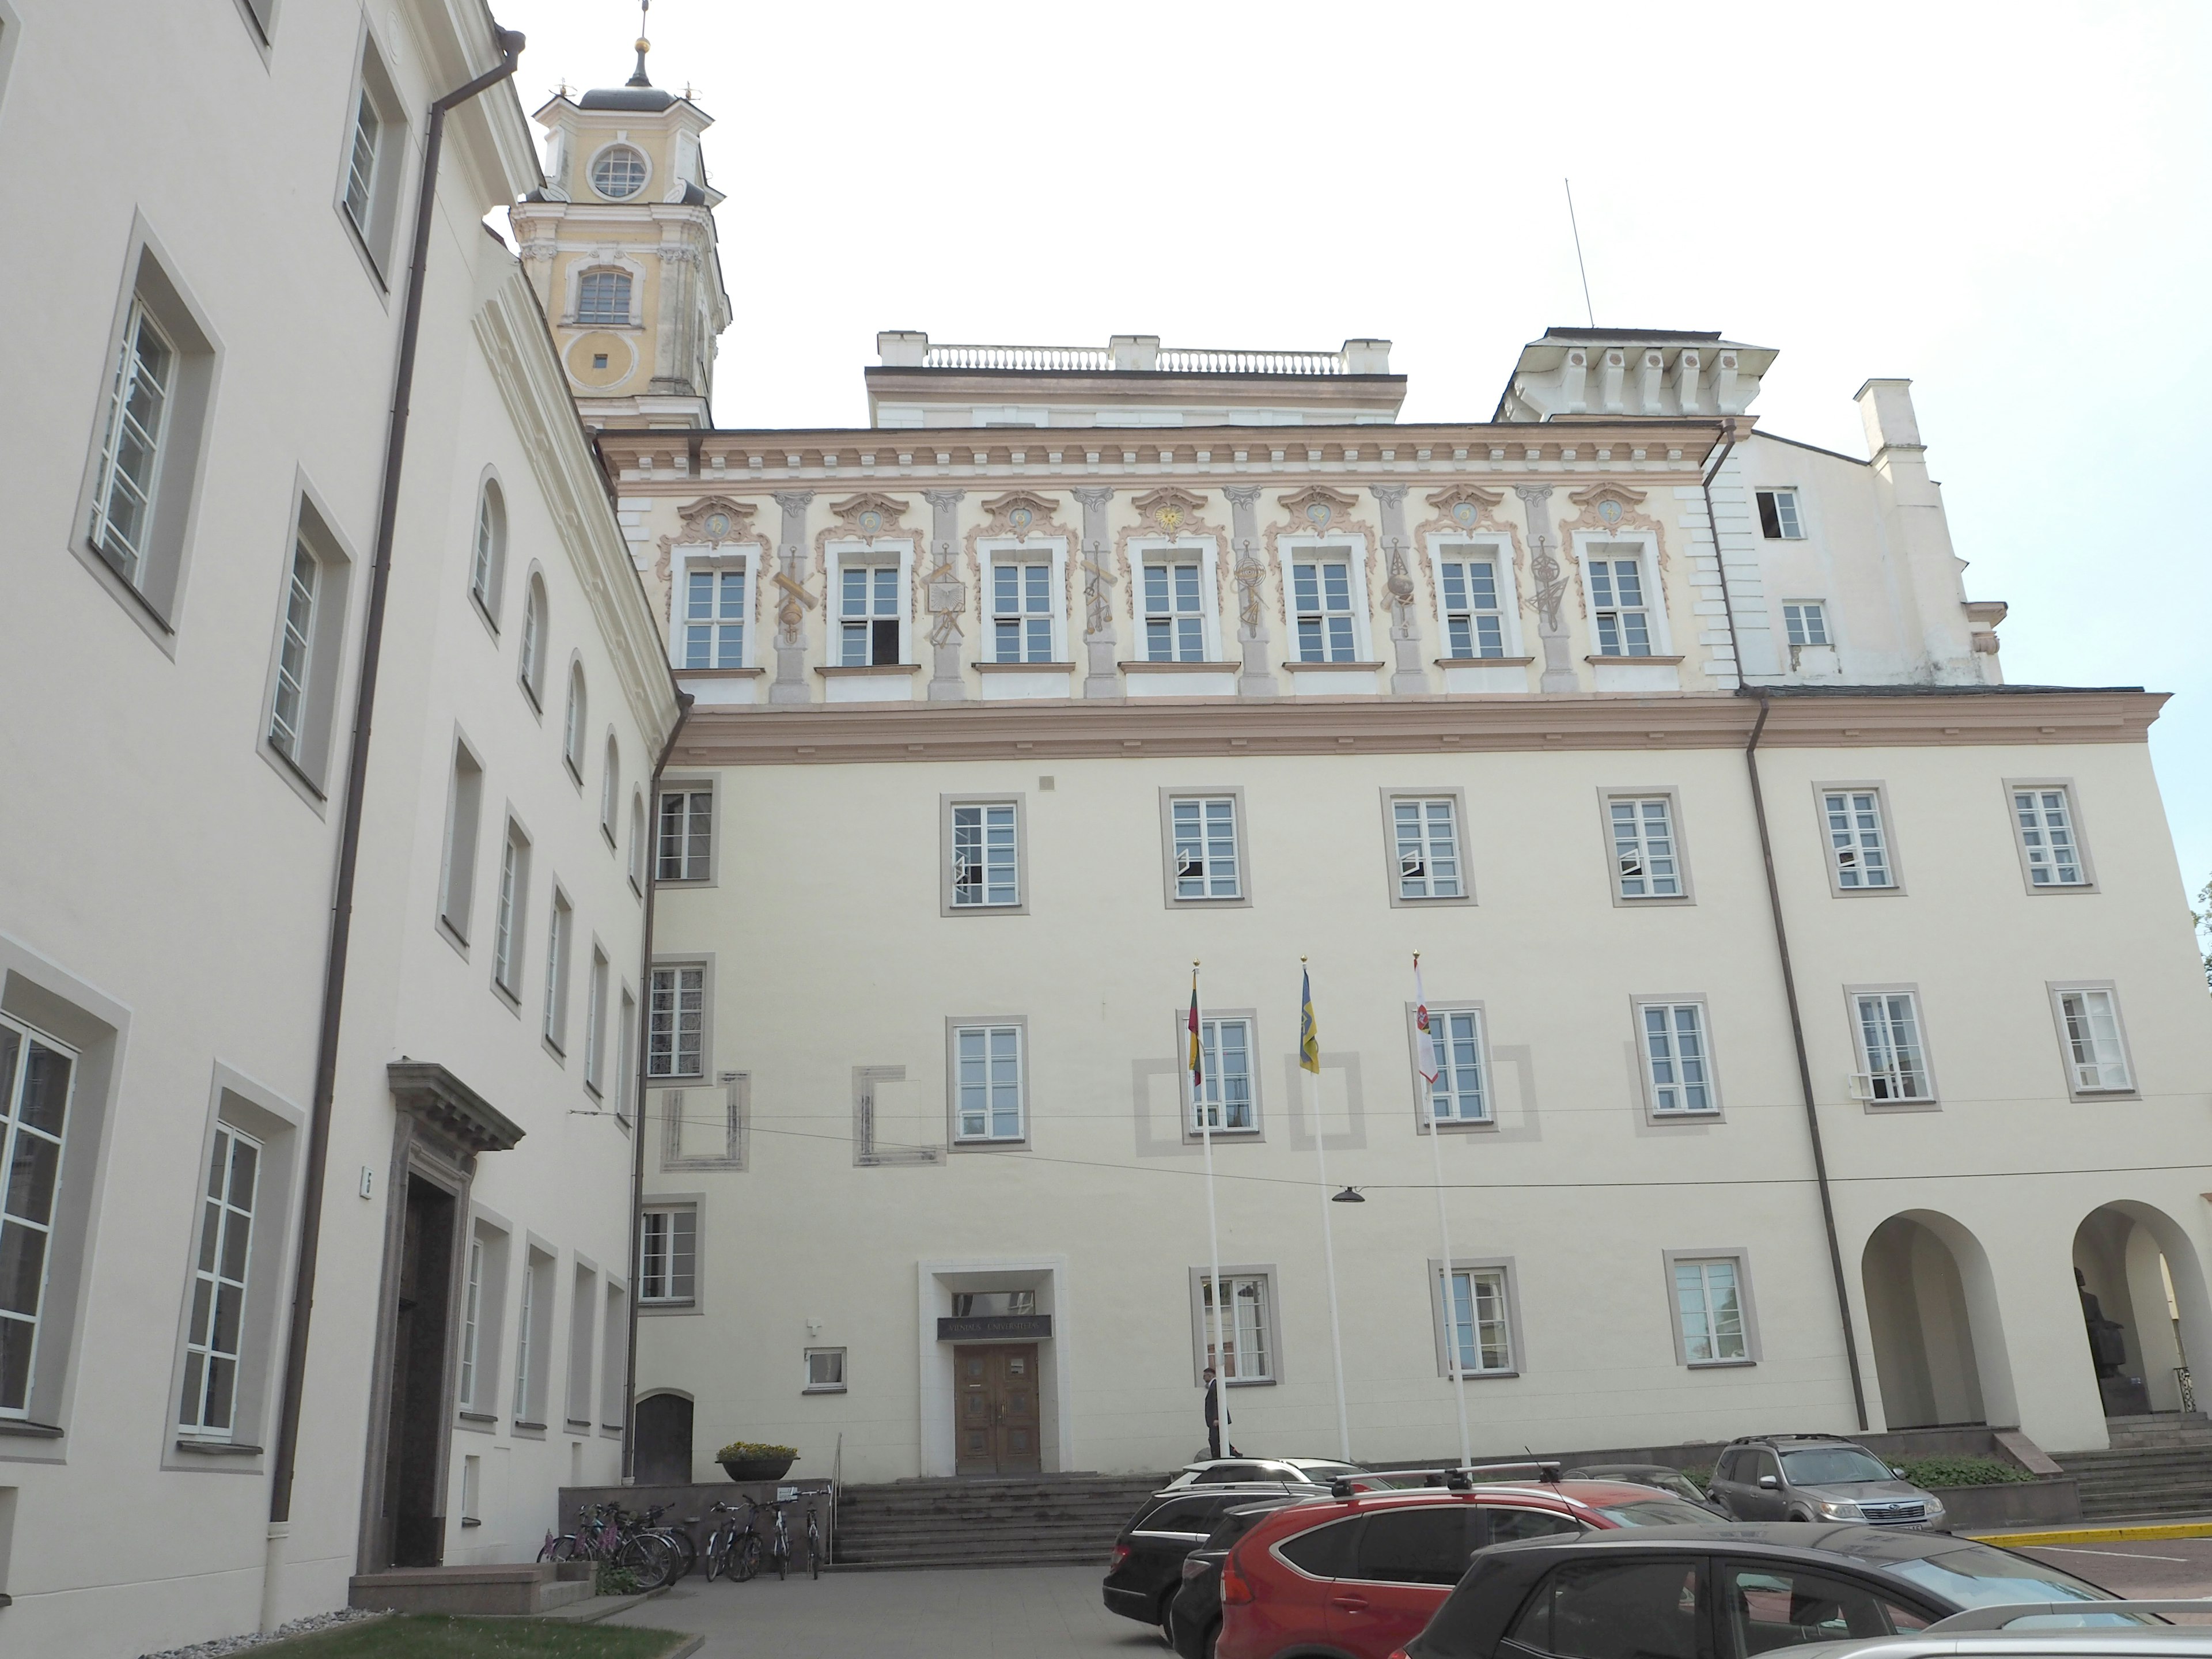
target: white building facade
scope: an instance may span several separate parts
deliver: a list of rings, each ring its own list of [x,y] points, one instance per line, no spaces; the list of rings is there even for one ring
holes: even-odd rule
[[[678,708],[656,629],[525,272],[481,220],[541,181],[513,85],[500,79],[452,110],[434,186],[404,465],[387,500],[387,437],[431,105],[511,53],[481,3],[358,9],[209,0],[159,25],[119,31],[83,9],[0,7],[0,211],[27,242],[68,246],[76,282],[52,284],[14,365],[7,442],[6,823],[0,830],[0,1158],[18,1172],[0,1218],[0,1650],[125,1656],[346,1604],[350,1577],[395,1565],[530,1559],[564,1483],[617,1478],[627,1376],[629,1149],[625,1053],[641,1023],[647,791]],[[379,550],[391,554],[363,787],[349,785]],[[360,814],[342,1009],[325,993],[349,802]],[[85,123],[87,88],[136,118]]]

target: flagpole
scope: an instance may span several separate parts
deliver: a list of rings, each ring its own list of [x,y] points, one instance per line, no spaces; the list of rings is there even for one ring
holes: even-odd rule
[[[1212,1154],[1212,1117],[1203,1097],[1199,978],[1200,963],[1194,959],[1193,970],[1191,1048],[1191,1097],[1199,1121],[1204,1152],[1211,1274],[1207,1303],[1212,1310],[1213,1323],[1212,1353],[1219,1439],[1224,1454],[1230,1447],[1226,1358],[1222,1341],[1221,1316],[1224,1294],[1221,1275],[1213,1164]]]
[[[1433,1087],[1435,1073],[1418,1073],[1423,1080],[1422,1098],[1417,1101],[1417,1118],[1426,1116],[1431,1149],[1435,1192],[1443,1255],[1440,1284],[1444,1342],[1449,1374],[1454,1386],[1461,1467],[1471,1465],[1471,1449],[1465,1392],[1465,1376],[1461,1360],[1454,1297],[1452,1253],[1441,1158],[1441,1132],[1434,1113]],[[1424,1057],[1434,1066],[1433,1038],[1427,1034],[1425,998],[1419,969],[1419,953],[1413,956],[1419,1022],[1424,1039]]]
[[[1346,1463],[1353,1461],[1348,1420],[1337,1284],[1334,1263],[1332,1200],[1326,1165],[1325,1144],[1319,1098],[1317,1037],[1312,1053],[1304,1050],[1305,1037],[1314,1034],[1310,1009],[1310,978],[1304,975],[1306,958],[1302,956],[1302,1067],[1307,1073],[1306,1091],[1315,1138],[1323,1226],[1325,1263],[1331,1328],[1341,1455]]]

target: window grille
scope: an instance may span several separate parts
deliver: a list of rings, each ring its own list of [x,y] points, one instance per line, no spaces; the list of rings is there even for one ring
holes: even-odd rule
[[[1243,1018],[1200,1019],[1200,1034],[1203,1081],[1198,1099],[1193,1103],[1192,1124],[1194,1133],[1209,1130],[1216,1133],[1254,1131],[1257,1127],[1254,1109],[1251,1023]]]
[[[1797,493],[1794,489],[1755,491],[1756,504],[1764,538],[1769,539],[1798,539],[1802,538]]]
[[[1266,1276],[1224,1276],[1224,1305],[1220,1311],[1218,1338],[1224,1352],[1216,1351],[1215,1281],[1209,1276],[1200,1276],[1201,1329],[1208,1365],[1216,1369],[1222,1380],[1264,1381],[1273,1377],[1269,1285]]]
[[[1434,1122],[1488,1122],[1492,1118],[1484,1073],[1482,1023],[1478,1010],[1431,1010],[1431,1040],[1438,1071],[1431,1091],[1431,1112]]]
[[[1465,1374],[1505,1372],[1514,1369],[1508,1310],[1506,1275],[1502,1269],[1455,1270],[1450,1273],[1451,1339],[1460,1371]]]
[[[629,272],[618,270],[595,270],[584,273],[579,280],[576,321],[580,325],[625,326],[631,323],[632,278]]]
[[[1826,647],[1832,644],[1826,622],[1824,603],[1817,601],[1785,602],[1783,607],[1788,643],[1794,647]]]
[[[2060,993],[2060,1003],[2066,1034],[2073,1087],[2081,1092],[2126,1091],[2133,1087],[2120,1036],[2114,994],[2105,989],[2074,989]]]
[[[643,155],[633,147],[617,144],[602,152],[592,166],[592,178],[593,187],[600,195],[613,199],[625,199],[635,195],[644,186],[647,168]]]
[[[517,829],[511,825],[503,851],[495,936],[495,980],[510,995],[519,994],[519,976],[523,928],[522,906],[526,897],[528,846]]]
[[[659,798],[659,821],[656,879],[662,881],[704,881],[709,877],[712,825],[712,791],[707,787],[664,792]]]
[[[349,153],[344,206],[356,229],[366,240],[371,234],[371,217],[382,148],[380,141],[383,124],[368,90],[364,87],[358,101]]]

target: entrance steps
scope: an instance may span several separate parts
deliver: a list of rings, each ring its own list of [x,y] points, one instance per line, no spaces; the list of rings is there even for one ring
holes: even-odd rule
[[[838,1571],[1095,1564],[1103,1570],[1114,1540],[1141,1504],[1170,1476],[1077,1474],[922,1479],[871,1486],[847,1486],[839,1492],[833,1565]]]
[[[561,1573],[553,1563],[465,1565],[387,1570],[350,1578],[349,1604],[355,1607],[404,1613],[474,1615],[543,1614],[590,1598],[595,1589],[590,1577]]]
[[[2053,1454],[2065,1473],[2077,1479],[2083,1522],[2193,1517],[2212,1514],[2212,1418],[2192,1412],[2108,1419],[2109,1449]]]

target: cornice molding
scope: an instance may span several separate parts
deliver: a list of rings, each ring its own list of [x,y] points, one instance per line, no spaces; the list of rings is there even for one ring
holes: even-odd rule
[[[461,1152],[473,1154],[512,1149],[526,1133],[441,1063],[399,1060],[387,1065],[387,1081],[398,1109],[417,1119]]]
[[[673,759],[689,767],[1025,758],[1741,749],[1747,743],[1761,707],[1757,698],[1723,694],[1508,696],[1472,694],[1377,698],[1370,696],[1258,700],[1142,698],[1037,702],[697,708],[688,723]],[[1762,749],[2019,746],[2143,742],[2168,694],[2104,690],[1782,696],[1772,699]]]

